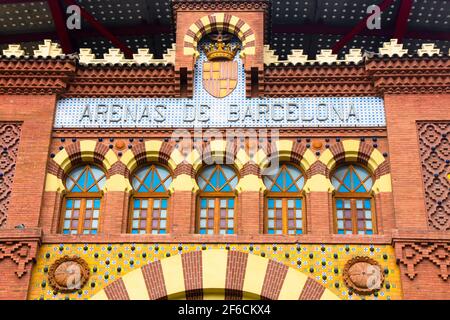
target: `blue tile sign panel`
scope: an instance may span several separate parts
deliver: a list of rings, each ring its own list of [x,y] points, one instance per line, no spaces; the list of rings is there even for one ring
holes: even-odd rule
[[[296,127],[378,127],[385,126],[385,116],[383,99],[379,97],[331,97],[267,98],[245,98],[245,74],[241,59],[237,55],[235,60],[238,64],[238,82],[234,92],[223,98],[217,98],[209,94],[203,87],[203,64],[206,60],[205,54],[201,54],[195,66],[194,79],[194,91],[193,98],[66,98],[58,101],[54,128],[222,128],[231,127],[236,128],[243,127],[247,128]]]

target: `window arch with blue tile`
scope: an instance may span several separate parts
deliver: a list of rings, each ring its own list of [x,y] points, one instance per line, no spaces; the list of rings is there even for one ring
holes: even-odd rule
[[[133,191],[131,199],[131,209],[129,227],[129,232],[133,234],[164,234],[168,233],[168,216],[169,194],[169,187],[172,182],[172,176],[170,170],[164,166],[151,164],[140,168],[132,175],[132,183]]]
[[[337,168],[332,175],[332,183],[335,189],[334,194],[334,210],[335,232],[338,234],[350,234],[371,235],[376,233],[376,223],[374,205],[374,201],[371,190],[373,186],[373,177],[369,171],[362,166],[354,164],[345,164]]]
[[[196,229],[199,234],[235,234],[235,211],[236,205],[235,188],[239,179],[237,174],[233,167],[225,165],[217,165],[207,166],[201,170],[197,177],[197,182],[199,186],[198,207],[198,215]]]
[[[263,176],[264,183],[267,189],[265,199],[265,232],[269,234],[283,234],[294,235],[303,234],[305,222],[304,215],[304,206],[303,187],[305,183],[305,178],[302,171],[294,165],[290,164],[281,164],[276,172],[272,175]]]
[[[101,210],[101,203],[103,195],[103,190],[106,180],[106,176],[103,170],[91,164],[87,164],[73,169],[68,175],[65,181],[66,192],[64,198],[63,204],[62,225],[61,229],[63,234],[72,235],[79,234],[90,235],[97,234],[99,229]]]

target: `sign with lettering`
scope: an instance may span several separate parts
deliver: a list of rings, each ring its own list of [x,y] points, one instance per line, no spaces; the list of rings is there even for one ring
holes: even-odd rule
[[[256,128],[297,127],[374,127],[385,126],[385,115],[383,99],[378,97],[324,97],[274,98],[246,98],[245,87],[245,72],[240,58],[237,54],[233,62],[237,64],[236,88],[230,93],[225,96],[216,97],[205,90],[203,83],[203,75],[205,71],[201,64],[207,60],[203,51],[196,63],[194,71],[194,91],[193,98],[67,98],[58,100],[55,123],[55,128],[201,128],[252,127]]]
[[[213,104],[201,102],[191,99],[144,98],[140,99],[120,98],[113,99],[103,98],[71,98],[63,99],[58,102],[55,123],[55,128],[199,128],[250,127],[370,127],[385,126],[385,119],[383,99],[375,97],[335,97],[331,98],[263,98],[249,99],[245,98],[238,102],[228,104],[221,100]]]

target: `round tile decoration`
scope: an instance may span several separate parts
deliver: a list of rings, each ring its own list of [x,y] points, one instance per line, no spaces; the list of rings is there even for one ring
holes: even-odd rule
[[[381,288],[384,281],[384,276],[380,264],[372,258],[357,256],[348,261],[347,262],[344,267],[343,275],[344,281],[348,288],[361,295],[369,295],[377,291]]]
[[[125,142],[123,140],[119,140],[115,142],[115,147],[119,150],[123,150],[126,146]]]
[[[81,289],[85,285],[89,278],[90,271],[87,262],[79,257],[75,256],[65,256],[55,261],[50,267],[49,272],[49,282],[51,286],[54,290],[58,292],[67,293],[74,292]]]

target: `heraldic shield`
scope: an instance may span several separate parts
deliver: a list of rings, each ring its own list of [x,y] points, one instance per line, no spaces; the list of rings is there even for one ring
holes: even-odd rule
[[[206,91],[213,96],[219,98],[223,98],[227,96],[235,89],[237,85],[238,73],[238,65],[236,61],[211,61],[203,63],[203,86]]]

